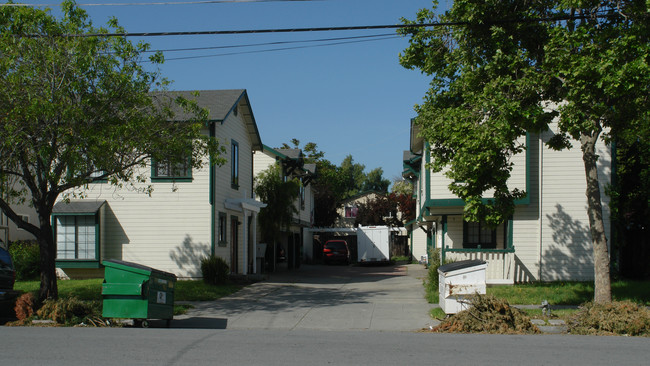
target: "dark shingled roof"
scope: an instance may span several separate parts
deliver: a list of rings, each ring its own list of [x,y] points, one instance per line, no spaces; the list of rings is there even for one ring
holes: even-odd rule
[[[52,212],[55,214],[71,214],[92,213],[96,213],[106,201],[104,200],[80,200],[76,201],[72,201],[68,202],[61,201],[55,204]]]
[[[160,98],[160,103],[167,104],[172,99],[181,96],[189,100],[195,100],[200,108],[205,108],[209,111],[208,120],[222,123],[237,107],[238,113],[242,113],[242,117],[253,142],[253,150],[262,150],[262,143],[247,93],[246,89],[232,89],[230,90],[209,90],[187,91],[173,91],[155,92],[151,94],[155,98]],[[180,121],[189,120],[192,116],[187,113],[179,106],[173,104],[172,110],[175,115],[175,120]]]

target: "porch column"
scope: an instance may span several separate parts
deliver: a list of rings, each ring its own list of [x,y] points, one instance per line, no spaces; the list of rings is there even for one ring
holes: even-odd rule
[[[243,210],[243,231],[242,229],[243,235],[243,275],[247,275],[248,273],[248,260],[247,260],[249,248],[248,239],[248,210]]]
[[[253,211],[252,214],[251,222],[252,240],[254,257],[253,264],[253,274],[258,274],[257,263],[257,239],[256,234],[257,230],[256,226],[257,216],[257,212]]]

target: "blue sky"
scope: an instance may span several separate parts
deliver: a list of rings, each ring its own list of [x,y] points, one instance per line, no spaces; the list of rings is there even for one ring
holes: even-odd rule
[[[405,38],[386,38],[376,40],[343,44],[311,47],[316,44],[328,44],[342,41],[298,43],[280,45],[176,52],[165,52],[166,62],[161,68],[163,75],[173,81],[171,90],[247,89],[263,143],[275,148],[295,137],[303,143],[314,141],[325,154],[325,158],[338,165],[349,154],[368,171],[381,166],[385,178],[392,180],[402,174],[402,151],[408,149],[410,121],[415,115],[412,107],[421,101],[429,86],[429,79],[418,71],[406,70],[399,65],[398,54],[409,44]],[[431,0],[321,0],[282,2],[252,2],[182,5],[84,6],[96,26],[105,25],[110,16],[115,16],[128,32],[151,32],[264,29],[397,24],[402,16],[413,20],[418,9],[431,7]],[[166,50],[178,48],[231,46],[258,43],[309,40],[386,34],[392,36],[396,32],[391,29],[373,30],[243,35],[176,36],[143,38],[155,49]],[[129,3],[162,2],[166,0],[78,0],[78,4],[101,3]],[[249,53],[253,51],[302,46],[311,46],[307,48]],[[18,1],[33,4],[54,4],[53,0],[35,1]],[[210,57],[176,60],[172,58],[204,55]],[[58,7],[52,7],[55,14],[60,12]]]

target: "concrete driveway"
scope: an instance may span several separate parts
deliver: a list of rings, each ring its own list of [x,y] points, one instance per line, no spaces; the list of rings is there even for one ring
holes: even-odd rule
[[[268,280],[251,285],[232,295],[216,301],[191,303],[194,307],[186,315],[174,317],[172,328],[253,329],[271,329],[292,330],[296,329],[335,330],[415,331],[438,323],[428,315],[433,306],[424,299],[423,279],[428,274],[422,265],[374,266],[370,267],[304,265],[298,270],[272,274]]]

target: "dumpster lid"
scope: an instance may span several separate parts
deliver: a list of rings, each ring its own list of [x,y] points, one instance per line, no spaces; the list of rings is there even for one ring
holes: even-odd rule
[[[159,270],[146,266],[136,263],[119,260],[111,259],[105,259],[102,264],[105,266],[116,268],[121,266],[135,269],[139,272],[156,273],[160,275],[172,277],[176,278],[175,274]]]
[[[483,260],[464,260],[460,261],[451,263],[440,266],[438,269],[439,272],[449,272],[467,268],[482,265],[487,263]]]

